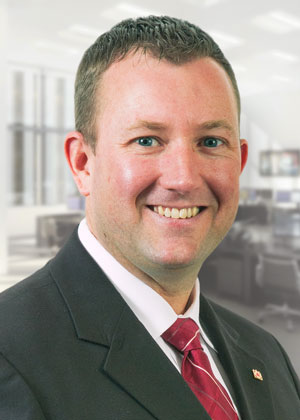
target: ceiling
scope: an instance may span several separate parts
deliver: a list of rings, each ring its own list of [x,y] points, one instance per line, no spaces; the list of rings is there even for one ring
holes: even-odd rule
[[[6,0],[6,11],[8,18],[8,59],[12,61],[63,69],[74,73],[84,51],[95,39],[100,34],[124,18],[141,15],[156,14],[165,14],[189,20],[213,35],[233,65],[236,72],[242,95],[246,96],[268,91],[293,90],[300,90],[300,0],[253,0],[249,1],[235,0],[177,0],[176,4],[173,0],[101,0],[88,0],[76,2],[69,0]]]

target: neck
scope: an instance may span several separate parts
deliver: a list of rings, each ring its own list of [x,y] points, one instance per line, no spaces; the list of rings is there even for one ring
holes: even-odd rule
[[[199,271],[199,267],[195,270],[187,270],[187,268],[168,269],[164,268],[158,271],[151,273],[147,273],[136,266],[121,264],[130,272],[150,287],[162,297],[165,299],[175,312],[178,315],[183,314],[186,312],[192,303],[195,296],[195,283]]]
[[[188,293],[185,293],[181,295],[178,294],[174,296],[167,295],[163,293],[159,293],[169,304],[177,315],[183,315],[189,308],[193,302],[195,298],[195,285],[192,290]]]
[[[199,266],[197,269],[183,268],[169,269],[164,267],[157,271],[147,273],[146,271],[135,266],[122,264],[130,272],[150,287],[168,302],[177,315],[184,314],[190,306],[195,296],[195,283],[199,270]]]

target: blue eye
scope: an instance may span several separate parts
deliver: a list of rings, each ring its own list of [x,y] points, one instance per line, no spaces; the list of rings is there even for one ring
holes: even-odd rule
[[[137,138],[136,143],[137,143],[142,146],[146,147],[157,146],[158,144],[158,142],[155,138],[151,137],[142,137],[138,139]]]
[[[217,138],[211,137],[209,137],[203,140],[205,141],[203,142],[204,146],[211,148],[214,148],[219,146],[223,144],[223,141]]]

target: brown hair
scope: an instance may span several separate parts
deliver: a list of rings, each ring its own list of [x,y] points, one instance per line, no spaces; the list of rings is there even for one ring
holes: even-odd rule
[[[128,19],[119,23],[109,31],[101,35],[85,52],[78,68],[75,84],[75,118],[76,130],[80,131],[94,150],[96,142],[95,123],[98,106],[97,93],[101,76],[113,62],[121,60],[127,56],[129,52],[141,50],[144,54],[149,53],[156,58],[166,60],[174,64],[180,65],[197,58],[210,57],[220,64],[230,78],[236,98],[238,111],[240,115],[240,96],[235,76],[232,67],[215,41],[205,32],[198,27],[186,21],[166,16],[150,16],[133,19]]]

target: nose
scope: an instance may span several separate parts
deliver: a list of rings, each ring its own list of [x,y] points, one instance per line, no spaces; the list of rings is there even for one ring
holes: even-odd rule
[[[199,151],[193,149],[192,145],[181,142],[181,144],[177,143],[169,147],[169,150],[163,154],[160,164],[160,185],[165,189],[176,191],[180,193],[187,193],[192,191],[199,187],[200,171],[199,165],[200,161]]]

